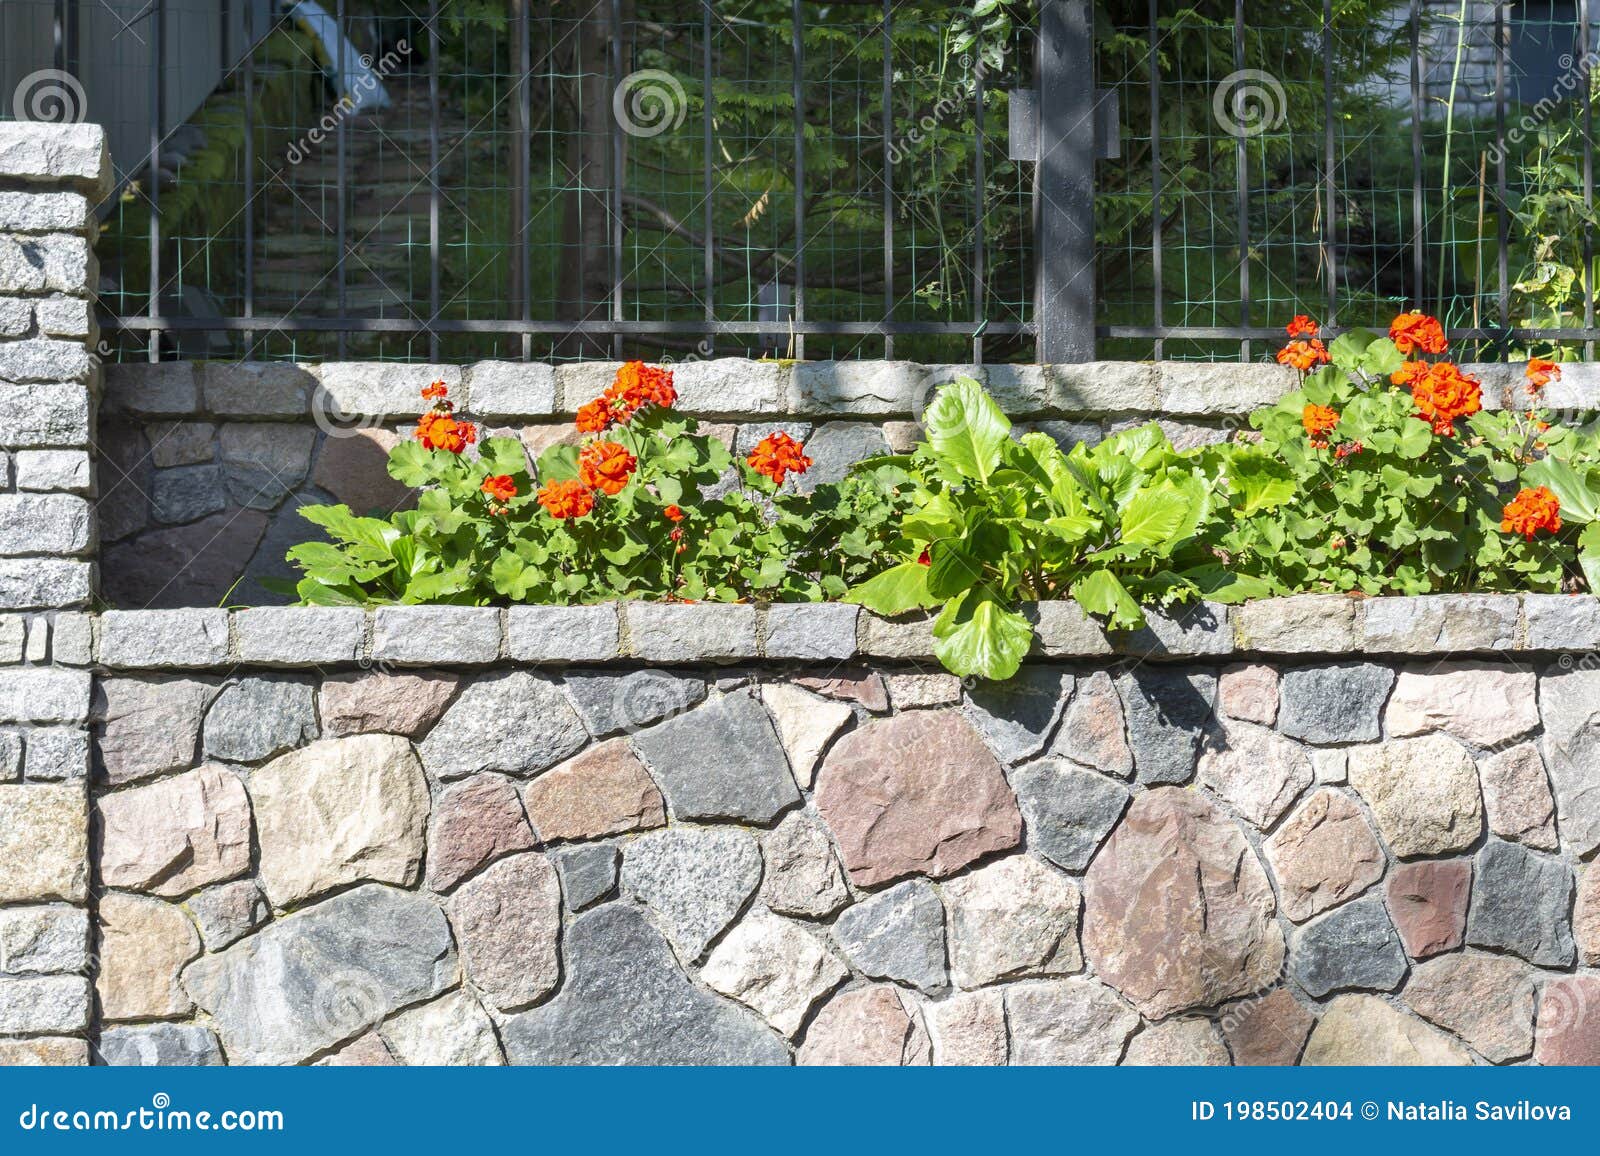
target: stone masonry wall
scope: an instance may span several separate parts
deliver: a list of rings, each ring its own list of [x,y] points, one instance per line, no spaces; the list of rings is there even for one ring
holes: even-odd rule
[[[90,292],[97,275],[89,240],[92,202],[109,189],[110,166],[102,130],[93,126],[48,126],[0,123],[0,812],[0,1062],[85,1063],[92,1008],[87,788],[91,686],[89,604],[95,544],[92,439],[98,376]]]
[[[963,684],[927,661],[926,621],[880,622],[849,607],[391,608],[107,612],[95,625],[96,1055],[106,1063],[496,1064],[601,1062],[967,1064],[1596,1063],[1600,1056],[1600,874],[1584,862],[1600,844],[1600,669],[1571,646],[1600,643],[1600,603],[1586,597],[1368,599],[1318,597],[1209,608],[1114,639],[1058,606],[1041,617],[1041,654],[1010,684]]]

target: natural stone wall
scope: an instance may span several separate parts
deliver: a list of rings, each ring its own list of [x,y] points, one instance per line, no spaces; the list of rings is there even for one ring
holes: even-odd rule
[[[95,525],[92,436],[99,371],[89,296],[97,273],[90,245],[91,202],[109,189],[110,167],[103,133],[98,127],[0,123],[0,494],[0,1063],[85,1063],[92,1015],[88,798],[91,626],[85,607],[91,599]]]
[[[1326,599],[1267,601],[1187,633],[1092,640],[1092,626],[1051,630],[1052,646],[1009,684],[963,684],[916,655],[864,660],[861,649],[886,625],[842,607],[435,608],[114,612],[95,623],[96,1053],[108,1063],[548,1063],[1199,1064],[1593,1062],[1600,1058],[1600,878],[1583,863],[1600,843],[1595,786],[1600,670],[1529,632],[1593,633],[1600,614],[1593,599]]]

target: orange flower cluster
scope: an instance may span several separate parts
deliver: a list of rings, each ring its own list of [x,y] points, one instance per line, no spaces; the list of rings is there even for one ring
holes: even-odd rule
[[[618,424],[625,424],[637,412],[649,405],[672,407],[677,399],[671,371],[632,360],[620,367],[611,386],[602,395],[579,408],[576,415],[576,426],[583,433],[600,433]]]
[[[499,502],[508,502],[517,495],[516,484],[510,475],[496,475],[485,478],[480,489],[493,500]]]
[[[1408,385],[1420,419],[1428,421],[1434,433],[1441,436],[1454,436],[1454,421],[1478,412],[1482,409],[1481,384],[1477,379],[1463,372],[1452,362],[1439,362],[1430,364],[1409,363],[1393,376],[1397,384]],[[1423,366],[1419,372],[1411,367],[1418,365]]]
[[[1553,380],[1558,380],[1561,375],[1561,369],[1557,363],[1546,359],[1530,358],[1525,367],[1528,393],[1536,395],[1546,385]]]
[[[1279,364],[1289,365],[1303,373],[1309,372],[1318,366],[1329,362],[1330,356],[1326,347],[1321,340],[1313,338],[1308,340],[1299,340],[1293,341],[1279,351],[1276,357]]]
[[[1389,336],[1401,354],[1408,356],[1417,351],[1427,354],[1443,354],[1447,348],[1447,342],[1440,324],[1435,318],[1416,311],[1399,314],[1390,325]]]
[[[1331,408],[1308,403],[1303,410],[1302,423],[1313,448],[1324,449],[1329,445],[1328,438],[1339,422],[1339,414]]]
[[[684,519],[684,513],[680,506],[674,504],[670,504],[664,509],[663,514],[668,520],[675,523],[680,522]]]
[[[448,389],[442,381],[435,381],[421,391],[422,398],[433,405],[420,417],[413,437],[430,450],[442,450],[459,455],[477,440],[477,428],[471,423],[458,421],[453,415],[454,404],[447,400]]]
[[[1304,337],[1309,338],[1317,337],[1320,331],[1319,324],[1307,315],[1300,314],[1294,316],[1286,327],[1286,333],[1291,339]]]
[[[813,460],[804,454],[800,444],[784,431],[778,431],[762,439],[747,457],[747,462],[754,471],[771,479],[775,485],[781,486],[789,473],[803,474],[812,466]]]
[[[560,520],[584,517],[593,509],[595,499],[592,489],[577,479],[548,482],[537,494],[536,501],[547,510],[552,517]]]
[[[637,467],[637,458],[620,444],[608,441],[595,441],[584,445],[578,456],[579,480],[587,487],[613,497],[624,488]]]
[[[1557,533],[1562,527],[1559,499],[1546,486],[1523,488],[1502,511],[1501,532],[1522,534],[1526,540],[1531,542],[1540,530]]]

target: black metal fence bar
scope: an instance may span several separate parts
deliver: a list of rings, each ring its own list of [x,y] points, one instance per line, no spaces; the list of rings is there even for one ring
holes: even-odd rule
[[[804,78],[805,51],[803,37],[802,0],[793,0],[792,10],[793,93],[794,115],[794,240],[792,266],[794,280],[791,331],[794,335],[790,356],[802,360],[805,356],[804,330],[797,327],[805,321],[806,285],[805,232],[805,198],[806,194]]]
[[[1583,252],[1584,268],[1591,271],[1594,267],[1594,240],[1591,222],[1594,209],[1594,170],[1593,101],[1585,98],[1583,111],[1582,158],[1582,175],[1585,218],[1583,225]],[[1581,90],[1587,95],[1591,93],[1592,71],[1589,55],[1591,44],[1589,17],[1589,0],[1578,0],[1578,62]],[[1584,308],[1584,326],[1593,329],[1595,321],[1595,293],[1585,293]],[[1594,341],[1585,342],[1584,358],[1593,360],[1595,351]]]
[[[894,223],[893,140],[892,0],[884,0],[882,15],[882,73],[883,175],[883,237],[884,315],[886,319],[892,316],[894,305]],[[894,358],[894,336],[887,332],[884,336],[884,358]],[[975,262],[981,270],[981,248]],[[980,147],[976,152],[981,166],[982,151]],[[982,179],[980,169],[979,186]],[[981,110],[981,96],[978,105]]]
[[[148,191],[150,206],[149,245],[149,314],[152,321],[159,320],[161,313],[161,233],[160,194],[160,151],[164,135],[165,24],[163,0],[152,0],[149,11],[150,27],[151,74],[149,79],[150,121],[150,142],[148,162]],[[160,359],[160,326],[151,325],[147,349],[148,361],[155,362]]]
[[[1510,327],[1510,303],[1508,195],[1506,165],[1506,68],[1507,42],[1504,4],[1496,4],[1494,23],[1495,129],[1495,147],[1497,158],[1496,192],[1497,258],[1499,319],[1502,327]]]
[[[1323,106],[1327,115],[1323,116],[1324,138],[1324,165],[1322,227],[1323,247],[1322,255],[1325,289],[1325,320],[1331,326],[1337,326],[1337,239],[1336,194],[1337,168],[1335,119],[1331,114],[1334,107],[1332,0],[1323,0],[1323,22],[1321,36],[1323,64]]]
[[[1160,86],[1160,37],[1158,19],[1158,0],[1149,0],[1148,19],[1149,46],[1147,59],[1148,81],[1151,187],[1152,209],[1150,222],[1152,266],[1152,308],[1153,324],[1158,328],[1164,325],[1162,205],[1163,183],[1160,120],[1161,99]],[[1154,342],[1153,355],[1159,361],[1164,355],[1164,339],[1158,338]]]
[[[605,336],[616,335],[703,335],[746,336],[767,334],[773,327],[772,321],[717,321],[710,323],[701,320],[665,321],[591,319],[587,320],[441,319],[427,327],[443,334],[520,334]],[[415,318],[322,318],[264,315],[253,318],[211,318],[126,316],[113,319],[116,327],[131,331],[238,332],[250,327],[265,332],[327,332],[416,334],[424,330]],[[862,322],[815,320],[792,322],[786,327],[798,335],[882,337],[885,323],[877,321]],[[896,321],[893,328],[898,335],[951,336],[970,341],[980,328],[969,322]],[[985,322],[981,327],[985,334],[1000,336],[1037,336],[1034,322]]]
[[[440,95],[438,62],[439,52],[438,22],[440,17],[437,0],[429,0],[427,22],[429,42],[428,82],[429,90],[428,152],[429,158],[429,322],[438,319],[441,309],[442,258],[440,166]],[[436,331],[429,328],[429,361],[437,361],[439,357],[439,339]]]

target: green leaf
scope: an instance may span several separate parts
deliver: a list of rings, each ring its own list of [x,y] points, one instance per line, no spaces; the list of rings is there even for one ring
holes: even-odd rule
[[[1169,549],[1192,535],[1203,511],[1204,496],[1198,484],[1179,486],[1167,480],[1154,486],[1147,486],[1135,492],[1123,509],[1120,527],[1121,544],[1125,547],[1141,547]]]
[[[1234,454],[1228,465],[1228,476],[1232,491],[1238,502],[1237,514],[1241,517],[1249,517],[1261,511],[1277,508],[1294,497],[1298,489],[1292,469],[1284,462],[1266,453],[1253,450],[1240,450]]]
[[[1071,588],[1072,596],[1086,612],[1106,617],[1114,627],[1134,629],[1143,624],[1144,618],[1141,610],[1120,580],[1109,570],[1094,570],[1074,583]]]
[[[1578,539],[1579,548],[1578,561],[1591,594],[1600,590],[1600,522],[1591,522],[1585,526]]]
[[[916,609],[937,604],[937,600],[932,598],[928,589],[928,567],[913,561],[897,565],[850,589],[845,600],[857,603],[876,613],[891,617]]]
[[[390,450],[387,467],[389,475],[404,485],[414,489],[432,484],[438,480],[433,455],[436,451],[427,450],[419,441],[407,440],[396,445]]]
[[[1002,605],[985,590],[972,590],[947,606],[934,624],[935,654],[948,671],[960,677],[976,676],[994,680],[1008,679],[1016,673],[1032,642],[1034,629],[1023,615]]]
[[[1002,448],[1009,438],[1010,422],[980,385],[972,378],[960,378],[940,389],[924,414],[926,435],[940,465],[960,477],[985,482],[1000,464]]]
[[[539,457],[537,463],[537,474],[539,481],[543,484],[558,480],[571,480],[578,475],[577,458],[577,447],[559,444],[548,447]]]
[[[935,543],[930,550],[931,564],[927,569],[926,587],[929,597],[937,602],[952,598],[971,587],[983,574],[983,564],[957,542]]]
[[[1560,503],[1560,512],[1563,520],[1575,523],[1593,523],[1600,512],[1596,502],[1600,496],[1592,484],[1593,468],[1585,467],[1581,473],[1568,462],[1550,455],[1529,466],[1523,473],[1524,484],[1530,486],[1546,486],[1555,494]]]
[[[514,475],[525,473],[527,469],[527,454],[521,442],[515,438],[493,437],[481,442],[480,459],[491,475],[509,474]]]

